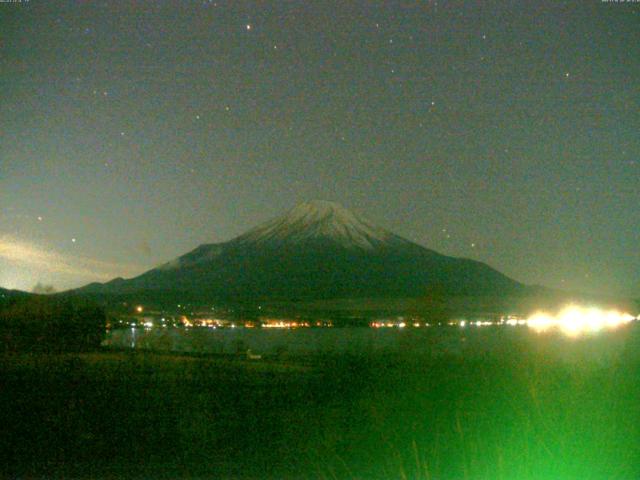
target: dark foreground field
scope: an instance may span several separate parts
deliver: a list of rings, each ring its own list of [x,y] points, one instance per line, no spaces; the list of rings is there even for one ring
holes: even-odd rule
[[[5,355],[0,358],[0,477],[14,478],[239,478],[484,479],[491,480],[640,479],[640,362],[638,353],[630,347],[606,363],[562,363],[523,343],[473,358],[445,357],[332,357],[249,362],[241,359],[110,352],[74,355]]]

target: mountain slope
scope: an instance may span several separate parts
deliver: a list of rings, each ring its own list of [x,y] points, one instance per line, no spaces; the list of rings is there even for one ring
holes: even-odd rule
[[[105,284],[91,284],[80,291],[92,293],[125,294],[139,292],[188,292],[190,297],[203,300],[218,299],[298,299],[391,296],[420,296],[435,290],[443,294],[486,295],[500,295],[516,293],[522,289],[522,285],[480,262],[445,256],[404,239],[372,224],[335,203],[315,201],[301,204],[285,215],[265,223],[228,242],[203,245],[176,259],[130,280],[117,279]]]
[[[23,291],[17,290],[11,290],[0,288],[0,304],[4,301],[9,301],[18,298],[22,298],[32,296],[32,294]]]

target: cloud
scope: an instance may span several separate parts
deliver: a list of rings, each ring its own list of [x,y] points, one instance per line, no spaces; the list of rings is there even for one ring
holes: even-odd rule
[[[146,240],[142,240],[142,241],[138,243],[137,247],[139,251],[143,254],[147,256],[151,256],[152,250],[150,242]]]
[[[56,291],[55,287],[53,285],[49,285],[39,282],[31,289],[32,293],[43,294],[48,294],[55,293]]]
[[[7,235],[0,235],[0,258],[16,266],[37,269],[44,272],[63,274],[84,279],[105,281],[118,276],[132,276],[142,271],[143,267],[136,265],[107,262],[80,256],[66,256],[43,248],[37,245],[22,241]]]

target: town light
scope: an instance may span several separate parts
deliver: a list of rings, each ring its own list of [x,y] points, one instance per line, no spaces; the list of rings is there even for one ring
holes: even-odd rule
[[[587,308],[574,305],[570,305],[562,310],[556,315],[552,315],[545,312],[538,312],[531,316],[527,321],[527,325],[535,331],[540,333],[556,329],[571,337],[575,337],[587,333],[595,333],[602,330],[611,330],[627,324],[636,319],[632,315],[614,310],[610,310],[606,311],[598,308]]]

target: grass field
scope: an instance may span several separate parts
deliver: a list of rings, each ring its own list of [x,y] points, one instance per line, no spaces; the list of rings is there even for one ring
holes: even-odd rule
[[[0,476],[11,478],[189,478],[463,479],[494,480],[640,479],[640,352],[628,347],[609,363],[563,363],[523,344],[475,357],[334,356],[294,359],[283,362],[251,362],[230,357],[204,357],[114,352],[50,355],[7,355],[0,357]]]

